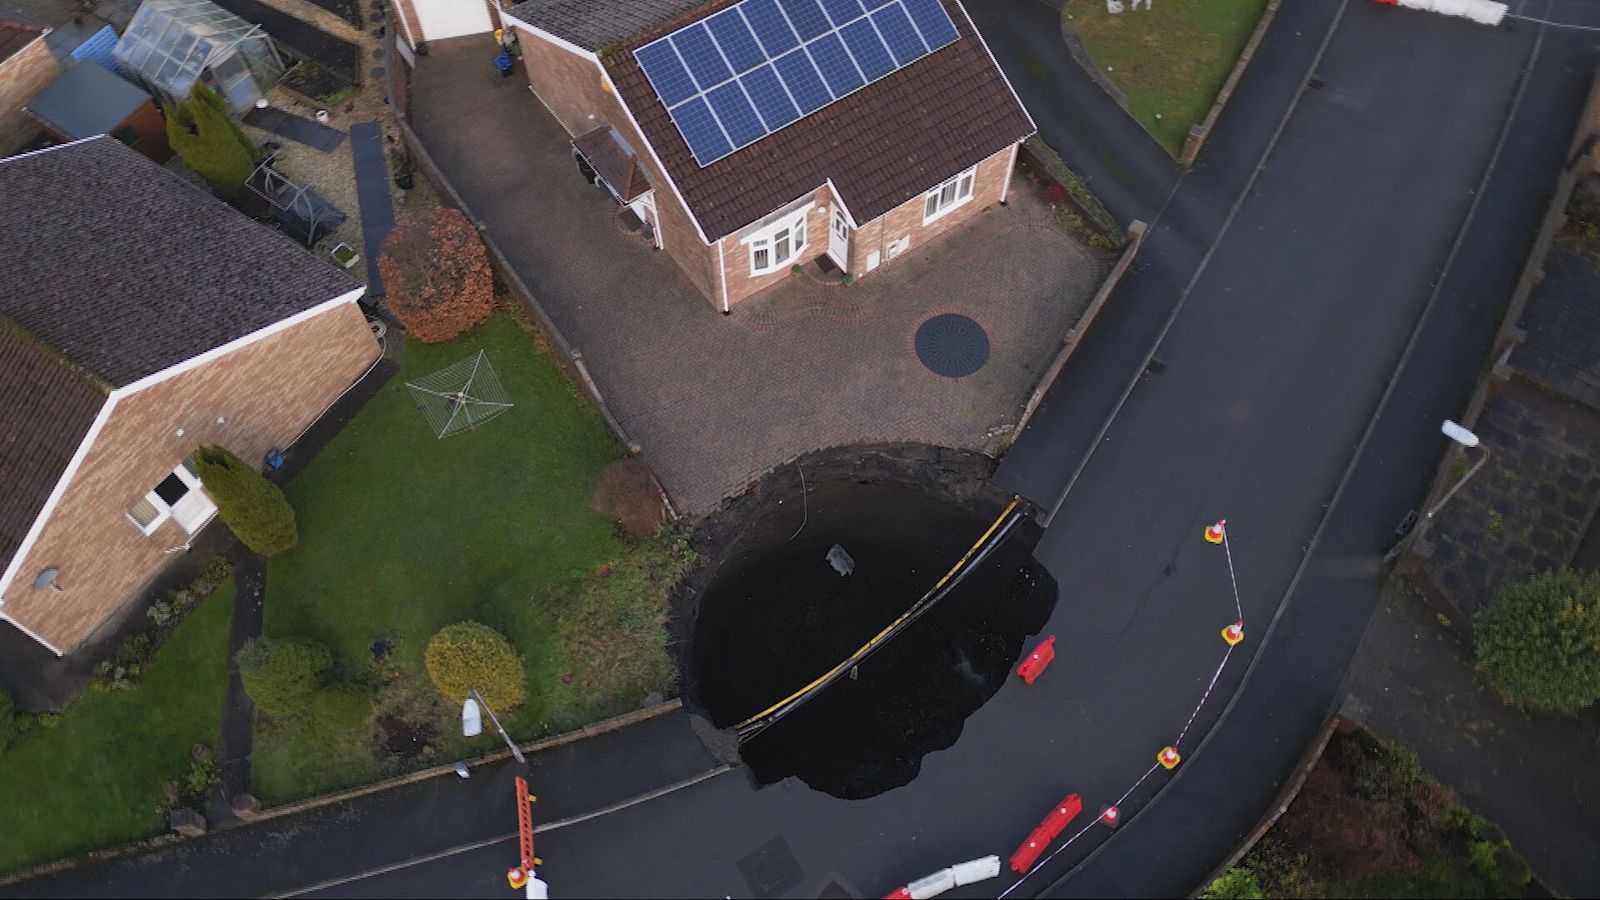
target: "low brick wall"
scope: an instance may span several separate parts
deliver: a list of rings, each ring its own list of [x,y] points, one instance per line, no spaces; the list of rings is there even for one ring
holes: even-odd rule
[[[1100,311],[1131,265],[1147,233],[1147,227],[1144,222],[1136,220],[1130,225],[1123,251],[1078,321],[1068,333],[1060,350],[1040,378],[1026,403],[1013,433],[1013,437],[1021,435],[1048,391]]]
[[[1191,127],[1179,158],[1179,163],[1186,168],[1192,166],[1257,50],[1280,5],[1280,0],[1269,0],[1262,15],[1207,115],[1203,121]]]

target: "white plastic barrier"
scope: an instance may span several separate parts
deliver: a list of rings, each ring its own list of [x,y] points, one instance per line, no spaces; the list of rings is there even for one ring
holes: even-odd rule
[[[1394,0],[1398,5],[1406,8],[1465,18],[1481,24],[1498,25],[1507,13],[1507,4],[1491,0]]]
[[[1000,871],[1000,859],[996,854],[943,869],[907,884],[896,894],[916,900],[929,900],[955,887],[974,883],[996,877]]]

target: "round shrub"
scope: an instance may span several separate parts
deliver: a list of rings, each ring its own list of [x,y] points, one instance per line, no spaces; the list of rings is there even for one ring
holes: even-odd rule
[[[1509,701],[1534,709],[1553,712],[1576,712],[1594,703],[1600,696],[1600,573],[1581,574],[1571,571],[1541,575],[1526,582],[1503,587],[1490,604],[1473,615],[1477,662],[1480,671]]]
[[[254,638],[248,641],[236,656],[242,683],[247,693],[258,708],[267,715],[278,718],[294,717],[309,712],[312,700],[332,664],[332,655],[326,646],[311,640]]]
[[[366,721],[372,713],[372,698],[370,692],[357,684],[337,683],[315,691],[310,697],[310,715],[313,722],[318,728],[328,731],[346,731]]]
[[[520,706],[525,700],[524,671],[522,659],[507,639],[495,630],[478,622],[464,621],[446,627],[433,636],[425,650],[425,665],[431,680],[448,701],[460,704],[474,688],[496,712]]]
[[[1254,872],[1241,866],[1230,869],[1212,882],[1201,895],[1204,900],[1266,900],[1267,896]]]
[[[297,531],[294,511],[281,489],[267,480],[254,468],[223,447],[213,445],[200,448],[195,455],[196,469],[207,492],[215,503],[222,518],[238,539],[254,552],[266,556],[276,556],[293,548],[297,542]]]
[[[495,307],[493,276],[484,242],[469,220],[458,210],[442,208],[414,215],[393,229],[385,241],[377,263],[386,289],[385,301],[412,337],[427,343],[445,342],[489,318]]]

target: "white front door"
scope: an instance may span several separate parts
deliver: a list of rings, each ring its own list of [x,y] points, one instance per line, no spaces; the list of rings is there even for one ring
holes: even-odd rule
[[[423,33],[418,39],[426,41],[436,41],[458,36],[491,32],[496,27],[491,21],[486,0],[411,0]]]
[[[832,214],[832,220],[829,235],[829,243],[827,253],[841,269],[848,270],[849,225],[841,210],[835,205]]]

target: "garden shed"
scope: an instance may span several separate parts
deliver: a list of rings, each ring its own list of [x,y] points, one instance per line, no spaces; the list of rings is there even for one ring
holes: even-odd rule
[[[236,116],[249,109],[283,76],[285,67],[270,37],[260,28],[206,0],[144,0],[112,53],[117,62],[158,97],[168,101],[186,98],[196,80],[219,90]]]
[[[57,140],[66,142],[107,134],[158,162],[163,162],[172,155],[167,139],[165,123],[148,93],[97,64],[86,62],[75,65],[27,104],[26,109]]]

